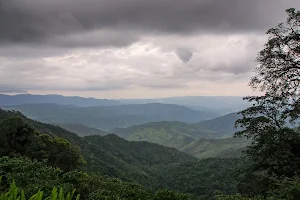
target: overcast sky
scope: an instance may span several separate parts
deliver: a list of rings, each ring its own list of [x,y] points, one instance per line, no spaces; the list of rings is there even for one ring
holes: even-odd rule
[[[0,0],[0,93],[10,93],[59,94],[68,95],[89,96],[101,98],[140,98],[197,95],[250,95],[252,90],[247,85],[253,69],[256,65],[255,60],[256,55],[267,39],[265,33],[268,29],[286,20],[285,9],[292,7],[300,10],[300,0],[294,0]]]

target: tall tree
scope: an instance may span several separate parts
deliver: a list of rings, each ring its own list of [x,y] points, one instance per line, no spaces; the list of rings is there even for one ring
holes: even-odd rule
[[[246,136],[252,139],[252,143],[246,152],[248,156],[253,162],[252,170],[243,181],[243,185],[242,189],[246,189],[245,182],[251,182],[252,185],[265,185],[266,188],[261,187],[259,193],[265,193],[275,185],[271,182],[273,178],[298,176],[300,173],[300,133],[290,125],[299,126],[300,106],[300,12],[292,8],[286,10],[288,16],[286,22],[280,24],[274,28],[269,29],[267,32],[269,38],[263,49],[258,54],[257,58],[258,66],[255,70],[255,74],[251,79],[249,84],[253,89],[262,91],[265,95],[245,97],[244,99],[252,103],[252,106],[241,112],[244,117],[236,122],[236,126],[242,127],[243,131],[237,132],[234,136]],[[259,191],[250,187],[251,192],[247,191],[248,194],[255,195],[252,190]],[[257,180],[249,180],[254,177]],[[258,184],[259,181],[264,184]]]
[[[286,112],[283,112],[294,120],[299,116],[300,112],[300,11],[297,11],[293,8],[286,10],[288,16],[286,22],[280,23],[277,27],[269,29],[267,33],[269,37],[268,41],[265,45],[264,49],[260,51],[257,57],[258,67],[254,69],[256,73],[250,82],[250,86],[254,89],[258,89],[266,93],[266,95],[260,98],[270,100],[270,97],[277,103],[274,105]],[[250,101],[252,98],[248,98]]]

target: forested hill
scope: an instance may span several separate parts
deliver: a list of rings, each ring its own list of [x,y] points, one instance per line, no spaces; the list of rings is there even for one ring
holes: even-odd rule
[[[0,122],[2,122],[13,117],[18,117],[34,129],[40,132],[67,139],[76,147],[79,148],[82,155],[87,162],[86,169],[90,171],[101,173],[114,177],[118,177],[124,180],[134,181],[145,184],[155,185],[157,180],[153,179],[152,171],[155,171],[156,167],[162,165],[166,166],[178,163],[182,163],[188,161],[194,161],[196,158],[172,148],[165,147],[160,145],[147,142],[129,142],[115,135],[99,136],[91,136],[82,138],[73,133],[72,133],[57,126],[38,122],[27,118],[20,113],[0,110]]]
[[[133,126],[128,128],[118,129],[113,130],[117,135],[131,141],[146,141],[155,143],[160,144],[166,146],[177,148],[177,149],[190,154],[199,158],[216,157],[240,157],[242,153],[251,142],[251,141],[244,138],[233,138],[232,136],[234,132],[231,132],[231,137],[223,138],[227,136],[221,133],[199,128],[195,125],[191,124],[187,124],[182,122],[153,122],[145,124]]]
[[[78,123],[90,127],[106,131],[115,128],[128,127],[134,125],[143,124],[148,122],[167,121],[176,121],[189,122],[191,123],[213,118],[214,114],[207,112],[196,111],[182,106],[167,104],[159,104],[155,103],[153,104],[131,105],[92,107],[84,107],[66,106],[51,104],[35,104],[3,107],[8,110],[16,110],[21,112],[29,118],[52,124],[64,124],[69,123],[76,124]]]
[[[40,131],[42,133],[46,133],[52,136],[55,136],[67,139],[69,141],[73,144],[79,146],[82,142],[82,138],[81,138],[77,135],[74,133],[68,131],[58,126],[53,125],[40,122],[33,120],[32,120],[28,118],[20,112],[14,111],[8,111],[2,110],[0,107],[0,122],[4,120],[9,119],[15,117],[19,117],[24,120],[24,122],[29,124],[31,126],[36,130]]]
[[[233,136],[234,133],[240,130],[235,128],[235,123],[237,120],[242,118],[242,116],[236,113],[232,113],[227,115],[219,117],[209,120],[202,121],[198,123],[194,124],[197,128],[204,130],[210,130],[218,134],[220,138],[221,137],[226,137]]]
[[[164,139],[169,139],[175,136],[182,136],[198,138],[215,138],[215,132],[208,130],[202,130],[192,124],[188,124],[183,122],[175,121],[167,122],[169,121],[161,121],[159,122],[152,122],[140,125],[137,125],[126,128],[117,128],[112,130],[111,132],[115,133],[122,137],[126,138],[130,140],[137,140],[142,139],[146,137],[153,142],[158,142],[155,140]]]
[[[71,132],[75,133],[80,136],[83,137],[83,136],[96,135],[105,135],[110,134],[106,132],[98,129],[92,128],[79,124],[70,124],[66,123],[68,124],[56,124],[59,126]]]
[[[42,161],[46,158],[51,158],[49,164],[69,170],[76,168],[87,171],[89,173],[98,173],[112,177],[116,177],[126,181],[135,182],[143,185],[152,191],[161,188],[166,188],[173,189],[198,196],[191,199],[196,199],[201,196],[209,198],[222,193],[227,194],[236,193],[235,187],[236,181],[233,177],[233,172],[242,166],[242,161],[235,159],[212,159],[205,161],[201,161],[203,164],[194,157],[175,149],[147,142],[133,142],[127,141],[115,135],[79,137],[75,134],[53,125],[38,122],[27,118],[20,113],[0,110],[0,134],[4,142],[9,133],[17,133],[18,137],[15,137],[17,146],[13,145],[8,148],[4,145],[8,143],[0,143],[2,155],[19,155],[28,156]],[[226,187],[220,188],[216,187],[216,182],[222,182]],[[69,140],[70,144],[62,139],[57,138],[57,136]],[[183,180],[185,184],[184,188],[180,186]],[[24,161],[11,161],[14,163],[19,163]],[[211,167],[218,168],[218,173]],[[5,168],[5,170],[11,169],[16,170],[17,168]],[[200,176],[193,176],[196,172]],[[25,140],[29,146],[24,145]],[[70,162],[69,159],[76,159]],[[189,170],[184,171],[185,167]],[[26,136],[24,140],[23,133]],[[31,176],[36,176],[39,174],[35,174]],[[200,174],[206,174],[204,177]],[[71,180],[70,177],[66,180]]]

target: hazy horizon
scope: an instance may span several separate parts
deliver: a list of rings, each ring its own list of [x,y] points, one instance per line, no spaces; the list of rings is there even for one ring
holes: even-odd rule
[[[37,94],[31,93],[0,93],[0,95],[7,95],[11,96],[24,95],[40,95],[44,96],[51,95],[55,95],[67,97],[76,97],[87,98],[102,99],[119,100],[127,100],[125,99],[131,100],[129,99],[138,100],[156,99],[162,99],[175,98],[192,97],[228,97],[238,97],[242,98],[245,96],[240,96],[234,95],[236,96],[230,95],[197,95],[179,96],[171,96],[147,98],[140,97],[140,98],[105,98],[101,98],[90,96],[86,96],[70,95],[56,94],[52,93],[46,94],[41,94],[35,93]]]

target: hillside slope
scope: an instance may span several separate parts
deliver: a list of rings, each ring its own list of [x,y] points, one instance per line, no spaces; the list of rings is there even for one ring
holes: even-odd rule
[[[108,134],[107,132],[97,129],[88,127],[80,124],[57,124],[58,126],[63,128],[64,129],[77,134],[78,135],[82,137],[92,135],[99,135],[103,136]]]
[[[131,181],[139,183],[150,189],[168,188],[196,195],[202,199],[209,199],[218,194],[232,194],[236,193],[235,187],[237,183],[232,174],[244,165],[241,159],[233,159],[229,158],[202,160],[200,161],[194,157],[186,153],[178,151],[174,148],[170,148],[147,142],[143,142],[127,141],[115,135],[79,137],[75,134],[63,129],[60,127],[31,120],[27,118],[19,112],[9,112],[0,109],[0,123],[10,118],[20,118],[31,127],[45,134],[49,134],[52,136],[59,136],[68,140],[74,145],[80,148],[80,153],[87,162],[84,168],[87,172],[98,173],[112,177],[117,177],[123,180]],[[59,154],[61,152],[54,148],[50,147],[49,150],[53,150]],[[39,154],[39,151],[32,151]],[[45,144],[44,148],[48,148]],[[51,141],[51,138],[46,137]]]
[[[91,172],[104,174],[113,177],[117,177],[123,180],[131,181],[157,188],[160,186],[156,172],[159,168],[190,161],[195,161],[194,157],[186,153],[180,151],[174,148],[171,148],[147,142],[130,142],[115,135],[99,136],[89,136],[81,138],[74,133],[72,133],[58,126],[43,123],[26,118],[25,116],[18,112],[5,111],[0,109],[0,122],[13,117],[19,117],[23,119],[25,123],[29,124],[31,127],[40,132],[67,139],[74,145],[79,148],[82,155],[87,162],[85,169]]]
[[[213,139],[220,137],[219,133],[211,131],[205,130],[204,131],[193,125],[180,122],[153,122],[145,124],[134,126],[127,128],[119,129],[115,129],[114,132],[119,136],[131,141],[146,141],[155,143],[160,144],[165,146],[177,148],[177,149],[190,154],[199,158],[218,157],[240,157],[242,154],[242,152],[251,142],[243,138],[235,138],[231,137],[219,139]]]
[[[229,137],[233,136],[235,132],[239,131],[241,129],[236,129],[234,126],[236,121],[242,117],[242,116],[236,113],[232,113],[227,115],[219,117],[209,120],[199,122],[195,124],[194,125],[198,128],[204,130],[209,130],[215,132],[220,138],[223,137]]]
[[[192,125],[186,123],[174,121],[170,122],[164,121],[159,122],[153,122],[140,125],[137,125],[126,128],[118,128],[111,131],[119,136],[131,141],[146,141],[156,143],[163,145],[172,147],[179,148],[194,140],[194,138],[214,138],[214,133],[210,131],[203,131]]]
[[[182,151],[190,154],[199,158],[226,158],[241,157],[244,150],[246,150],[246,147],[251,144],[251,141],[246,139],[247,138],[237,138],[229,137],[231,138],[213,139],[196,139],[180,149]]]

